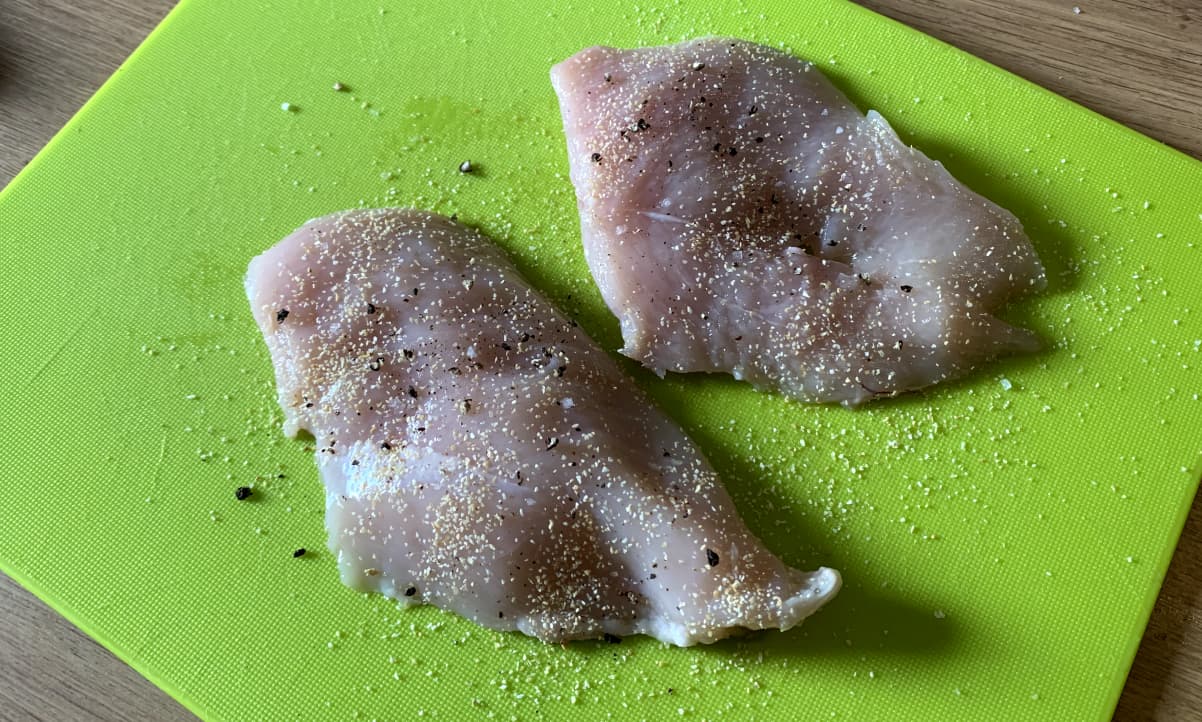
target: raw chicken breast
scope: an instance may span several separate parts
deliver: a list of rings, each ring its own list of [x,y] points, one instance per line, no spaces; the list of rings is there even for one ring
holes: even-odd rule
[[[862,115],[814,66],[777,50],[745,42],[711,38],[671,46],[626,50],[593,46],[551,69],[567,135],[571,175],[578,196],[585,256],[607,304],[620,320],[625,354],[657,372],[724,372],[805,401],[857,404],[874,397],[921,388],[955,376],[996,355],[1039,348],[1034,334],[1002,322],[991,314],[1010,299],[1046,284],[1041,264],[1014,216],[956,181],[941,165],[902,143],[880,114]]]
[[[308,430],[316,438],[318,470],[327,489],[329,541],[347,585],[412,602],[435,604],[493,629],[518,630],[547,641],[643,633],[680,646],[714,641],[741,629],[790,628],[835,595],[841,578],[829,568],[807,574],[787,567],[745,527],[714,471],[683,432],[654,406],[589,338],[524,281],[500,250],[475,232],[437,215],[407,209],[344,212],[309,222],[251,263],[245,283],[254,314],[272,354],[287,434]]]

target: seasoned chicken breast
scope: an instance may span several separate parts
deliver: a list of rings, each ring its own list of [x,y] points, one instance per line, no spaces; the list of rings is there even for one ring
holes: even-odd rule
[[[520,631],[547,641],[642,633],[679,646],[715,641],[739,629],[791,628],[831,598],[840,586],[839,574],[826,568],[808,574],[788,567],[747,530],[718,478],[696,447],[582,331],[525,282],[499,249],[472,230],[432,213],[392,209],[346,212],[311,221],[251,262],[245,284],[254,315],[271,352],[287,434],[308,430],[316,438],[316,460],[327,491],[329,541],[346,584],[409,602],[435,604],[490,628]]]
[[[814,66],[770,47],[712,37],[669,46],[627,50],[593,46],[552,68],[566,132],[572,181],[578,197],[585,256],[606,303],[620,320],[625,354],[657,372],[724,372],[804,401],[855,404],[880,396],[924,387],[958,375],[996,355],[1038,349],[1035,335],[997,319],[993,313],[1011,298],[1046,285],[1042,266],[1015,216],[960,184],[941,165],[902,143],[880,114],[862,115]]]

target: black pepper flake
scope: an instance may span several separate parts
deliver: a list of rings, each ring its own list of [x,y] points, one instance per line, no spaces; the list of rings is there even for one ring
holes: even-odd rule
[[[387,450],[391,450],[391,444],[388,442],[382,442],[381,447],[382,449]]]
[[[418,398],[418,393],[414,386],[409,386],[407,391],[409,396],[413,398]]]
[[[718,565],[720,561],[720,558],[718,554],[712,550],[708,548],[705,549],[707,563],[710,567],[714,567]]]
[[[728,151],[729,155],[733,156],[737,154],[737,149],[733,146],[728,149]]]
[[[373,361],[369,363],[369,368],[373,371],[379,371],[382,365],[383,357],[376,357]]]
[[[293,558],[300,558],[306,555],[306,549],[302,547],[295,550],[292,554]]]
[[[635,127],[636,131],[642,131],[646,130],[650,127],[643,118],[637,119]]]
[[[558,445],[559,441],[558,437],[550,437],[547,441],[546,446],[546,450],[550,450],[554,448]]]
[[[831,247],[834,247],[838,245],[837,241],[833,239],[829,241],[828,240],[827,245]]]
[[[649,575],[649,579],[653,580],[657,578],[657,575],[654,573],[650,573]]]
[[[590,157],[593,162],[598,163],[602,161],[602,155],[598,152],[593,152]]]
[[[906,293],[910,293],[913,289],[914,288],[910,285],[901,285],[900,290]]]
[[[369,302],[367,305],[367,314],[374,314],[377,312],[377,308],[374,304]]]
[[[604,633],[603,637],[603,641],[610,644],[619,644],[622,642],[622,638],[618,636],[614,635],[610,633]]]
[[[410,597],[414,596],[417,592],[416,586],[408,586],[404,591],[404,596]]]
[[[407,349],[402,350],[402,355],[407,359],[412,359],[414,356],[414,351]]]
[[[281,323],[287,318],[289,314],[289,309],[283,308],[277,311],[276,317],[277,323]]]
[[[235,496],[238,501],[244,501],[253,495],[253,491],[250,487],[242,486],[236,489]]]
[[[758,111],[758,107],[755,105],[751,105],[747,113],[747,115],[754,115]]]

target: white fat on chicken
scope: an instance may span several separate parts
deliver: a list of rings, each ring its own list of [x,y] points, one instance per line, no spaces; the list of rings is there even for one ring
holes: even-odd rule
[[[527,284],[500,250],[476,232],[441,216],[412,210],[347,211],[311,221],[251,262],[245,284],[254,315],[271,353],[287,434],[309,431],[315,439],[317,465],[327,492],[327,532],[345,584],[410,602],[433,604],[493,629],[517,630],[547,641],[643,634],[680,646],[711,642],[743,629],[790,628],[821,607],[841,586],[838,572],[824,568],[808,573],[789,568],[746,528],[722,484],[699,450],[578,327]]]
[[[807,402],[840,402],[849,405],[938,383],[1004,353],[1036,351],[1040,344],[1032,333],[999,320],[994,313],[1009,300],[1046,285],[1043,268],[1016,217],[957,181],[941,165],[902,143],[879,113],[863,114],[812,65],[781,51],[743,41],[709,38],[668,46],[626,50],[592,46],[551,69],[567,137],[571,177],[577,193],[585,256],[606,303],[620,321],[625,354],[657,372],[723,372]]]

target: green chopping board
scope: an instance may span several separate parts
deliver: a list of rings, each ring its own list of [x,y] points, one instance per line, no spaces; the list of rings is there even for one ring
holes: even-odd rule
[[[214,719],[505,719],[616,718],[1104,719],[1112,712],[1202,471],[1202,293],[1202,164],[912,30],[840,1],[743,3],[723,12],[672,2],[599,10],[586,3],[540,8],[515,0],[442,3],[186,0],[0,197],[0,371],[0,431],[7,442],[0,500],[0,566],[201,716]],[[620,341],[583,261],[550,65],[589,44],[647,45],[721,33],[781,46],[816,63],[863,109],[878,108],[907,140],[1022,219],[1050,272],[1049,290],[1013,308],[1012,319],[1034,327],[1049,341],[1045,352],[996,364],[961,382],[858,410],[797,405],[722,378],[653,377],[627,364],[633,378],[687,428],[721,472],[750,526],[791,565],[838,567],[847,583],[839,598],[800,628],[681,651],[641,638],[559,647],[481,629],[430,607],[411,610],[342,587],[324,540],[322,492],[307,444],[282,438],[269,360],[241,291],[246,262],[308,218],[352,206],[409,205],[457,214],[508,248],[525,272],[608,349]],[[251,501],[234,500],[240,485],[255,487]],[[456,170],[466,158],[479,170],[467,177]]]

